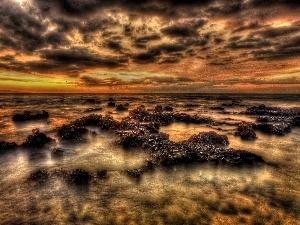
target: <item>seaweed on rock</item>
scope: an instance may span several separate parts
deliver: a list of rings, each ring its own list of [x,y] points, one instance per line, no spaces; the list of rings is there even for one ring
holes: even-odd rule
[[[45,134],[39,131],[41,130],[38,129],[33,129],[32,131],[32,135],[29,135],[26,140],[21,146],[27,148],[39,148],[43,147],[46,144],[52,141],[54,139],[52,139]]]
[[[0,153],[4,152],[8,150],[12,150],[16,148],[17,148],[17,144],[14,142],[10,142],[0,141]]]
[[[24,113],[22,114],[15,114],[12,118],[13,121],[19,121],[17,122],[23,121],[36,120],[41,119],[45,119],[49,118],[49,113],[47,111],[43,110],[42,113],[32,114],[32,112],[28,111],[24,111]]]
[[[237,136],[238,136],[242,137],[240,138],[246,140],[251,140],[256,139],[256,134],[254,128],[253,130],[253,125],[252,123],[242,122],[238,124],[237,132],[235,132],[236,137]]]

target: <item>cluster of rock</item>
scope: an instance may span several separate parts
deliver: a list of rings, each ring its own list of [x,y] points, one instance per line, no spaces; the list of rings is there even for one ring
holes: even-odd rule
[[[42,113],[32,114],[32,112],[28,111],[24,111],[24,113],[22,114],[15,114],[12,118],[13,121],[25,121],[41,119],[45,119],[49,118],[49,113],[47,111],[43,110]]]
[[[100,104],[101,102],[99,100],[90,98],[91,99],[86,99],[83,104]]]
[[[95,179],[103,179],[108,178],[107,170],[97,170],[96,173],[92,173],[83,169],[76,169],[69,171],[62,169],[51,171],[49,171],[45,169],[40,169],[31,173],[29,176],[27,180],[35,183],[42,184],[49,181],[49,179],[53,176],[61,177],[65,182],[69,184],[82,185],[88,185],[92,178]]]
[[[45,134],[39,131],[39,129],[33,129],[32,131],[32,135],[29,135],[26,140],[21,146],[27,148],[40,148],[44,146],[46,144],[54,140],[52,139]]]
[[[257,115],[256,121],[259,123],[247,124],[253,129],[266,133],[279,135],[283,135],[291,131],[294,126],[300,126],[300,108],[294,107],[296,108],[291,108],[287,109],[276,107],[268,107],[264,105],[257,106],[253,106],[249,108],[245,111],[245,114],[250,115]],[[241,133],[242,133],[239,129],[242,128],[242,125],[238,127],[238,134],[238,135],[242,137]]]
[[[246,140],[251,140],[256,139],[256,135],[255,131],[253,127],[253,123],[241,122],[238,126],[237,131],[235,133],[236,136],[240,136],[242,140],[243,139]]]
[[[295,116],[300,115],[300,109],[299,107],[289,108],[288,109],[277,107],[269,107],[263,104],[262,104],[258,106],[253,106],[248,108],[245,112],[245,114],[252,115],[259,115],[278,116],[286,116],[284,117],[291,116]]]
[[[0,141],[0,153],[3,152],[10,150],[12,150],[16,148],[17,148],[17,144],[14,142],[10,142]]]
[[[199,162],[213,162],[217,164],[224,164],[233,166],[250,165],[257,163],[263,162],[263,159],[259,156],[252,153],[240,150],[228,149],[224,147],[228,145],[228,138],[224,135],[219,135],[214,132],[203,132],[193,136],[188,140],[180,142],[174,142],[169,140],[168,135],[161,133],[153,134],[143,131],[133,131],[120,134],[119,141],[118,139],[117,143],[127,148],[130,147],[139,147],[150,150],[150,159],[147,161],[152,165],[164,166],[177,164]],[[150,166],[145,166],[147,170]]]

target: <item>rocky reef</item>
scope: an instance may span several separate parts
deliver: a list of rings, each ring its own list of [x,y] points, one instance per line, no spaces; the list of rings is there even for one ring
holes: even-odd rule
[[[39,148],[43,147],[46,144],[52,141],[54,139],[52,139],[45,134],[39,131],[41,130],[38,129],[33,129],[32,131],[32,135],[29,135],[26,140],[21,146],[27,148]]]
[[[13,121],[19,121],[17,122],[23,121],[36,120],[41,119],[45,119],[49,118],[49,113],[47,111],[43,110],[42,113],[33,114],[32,112],[28,111],[24,111],[24,113],[22,114],[15,114],[12,118]]]
[[[16,147],[17,149],[17,144],[14,142],[10,142],[0,141],[0,153],[15,149]]]

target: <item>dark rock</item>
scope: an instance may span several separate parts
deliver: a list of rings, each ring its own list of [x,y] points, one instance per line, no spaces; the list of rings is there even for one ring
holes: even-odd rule
[[[125,107],[125,106],[121,104],[117,106],[116,109],[118,111],[126,111],[129,109]]]
[[[110,102],[114,102],[115,100],[114,99],[110,97],[108,100]]]
[[[52,139],[45,134],[39,131],[39,129],[33,129],[32,131],[32,135],[29,135],[24,143],[22,143],[21,147],[32,148],[40,148],[44,146],[46,144],[52,141],[54,139]]]
[[[17,144],[14,142],[9,142],[1,141],[0,144],[0,153],[3,152],[7,151],[8,150],[13,150],[13,149],[17,148]]]
[[[277,107],[268,107],[262,104],[258,106],[253,106],[249,108],[245,111],[246,114],[251,115],[260,115],[277,116],[295,116],[300,115],[300,108],[298,107],[286,109]]]
[[[83,140],[83,136],[88,133],[88,129],[84,127],[75,125],[76,124],[71,124],[67,125],[63,125],[63,126],[58,128],[57,131],[58,136],[63,140]]]
[[[33,181],[39,183],[44,183],[48,181],[50,177],[50,175],[48,171],[44,169],[40,170],[36,170],[38,171],[31,173],[28,179],[29,181]]]
[[[108,107],[115,107],[116,103],[115,105],[115,102],[111,101],[112,102],[108,102]]]
[[[253,128],[253,124],[244,122],[243,122],[238,125],[237,133],[236,131],[235,135],[238,136],[240,136],[242,139],[247,140],[251,140],[256,139],[256,134],[254,129]]]
[[[218,106],[216,107],[210,107],[211,110],[221,110],[221,111],[225,110],[225,108]]]
[[[161,105],[157,105],[154,110],[156,111],[154,112],[162,112],[163,111],[163,107]]]
[[[284,135],[289,132],[291,131],[291,125],[288,123],[272,124],[266,123],[263,123],[259,124],[254,124],[253,127],[255,129],[265,133],[272,134],[280,135]]]
[[[213,131],[209,131],[211,132],[200,132],[199,134],[191,136],[188,141],[194,143],[206,145],[221,146],[226,146],[229,144],[228,137],[225,135],[220,135]]]
[[[97,172],[97,176],[100,178],[108,178],[107,171],[108,170],[98,170]]]
[[[185,107],[199,107],[199,104],[194,104],[188,103],[190,104],[186,104]]]
[[[17,122],[23,121],[34,120],[41,119],[45,119],[49,118],[49,113],[47,111],[43,110],[42,113],[33,114],[29,111],[24,111],[24,113],[22,114],[15,114],[12,118],[13,121],[19,121]]]
[[[103,109],[100,107],[96,108],[89,108],[84,111],[85,112],[91,112],[100,111]]]
[[[52,150],[52,154],[56,156],[60,156],[64,155],[65,150],[61,148],[53,148]]]
[[[76,169],[72,171],[71,172],[68,176],[68,178],[67,180],[69,183],[81,185],[79,184],[88,184],[91,177],[91,174],[88,172],[82,169]]]
[[[292,123],[293,126],[300,126],[300,116],[297,116],[293,118],[291,123]]]
[[[162,109],[165,111],[173,112],[173,107],[169,106],[166,106]]]
[[[96,99],[86,99],[84,102],[84,104],[100,104],[100,101]]]

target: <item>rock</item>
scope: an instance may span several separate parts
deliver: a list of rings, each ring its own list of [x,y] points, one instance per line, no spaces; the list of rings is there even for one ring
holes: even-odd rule
[[[115,102],[111,101],[109,102],[108,103],[108,107],[115,107],[116,103],[115,105]]]
[[[15,114],[12,118],[13,121],[19,121],[17,122],[24,121],[34,120],[41,119],[45,119],[49,118],[49,113],[47,111],[43,110],[42,113],[33,114],[29,111],[24,111],[24,113],[22,114]]]
[[[169,106],[166,106],[162,109],[165,111],[173,112],[173,107]]]
[[[183,107],[189,107],[187,108],[192,107],[199,107],[199,104],[194,104],[188,103],[190,104],[187,104]]]
[[[213,131],[209,131],[211,132],[200,132],[199,134],[191,136],[188,140],[189,142],[206,145],[221,146],[226,146],[229,144],[228,137],[224,135],[220,135]]]
[[[218,110],[222,111],[226,109],[225,108],[218,106],[216,107],[210,107],[211,110]]]
[[[253,128],[253,124],[244,122],[243,122],[239,124],[238,123],[238,128],[236,133],[235,134],[236,136],[240,136],[242,139],[247,140],[251,140],[256,139],[256,134],[254,129]]]
[[[100,111],[103,109],[100,107],[96,108],[89,108],[84,111],[85,112],[91,112]]]
[[[0,153],[4,152],[8,150],[12,150],[16,148],[17,148],[17,144],[14,142],[10,142],[0,141]]]
[[[68,176],[68,178],[67,180],[69,183],[81,185],[82,184],[88,184],[91,177],[91,174],[88,172],[82,169],[76,169],[72,171],[71,172]]]
[[[44,169],[40,170],[36,170],[38,171],[31,173],[28,179],[29,181],[33,181],[39,183],[44,183],[48,181],[50,177],[50,175],[48,171]]]
[[[253,106],[249,108],[245,111],[245,114],[252,115],[258,115],[277,116],[286,116],[284,117],[291,116],[295,116],[300,115],[300,108],[298,107],[286,109],[277,107],[268,107],[262,104],[258,106]]]
[[[83,140],[83,136],[88,133],[88,129],[84,127],[75,125],[76,124],[71,124],[67,125],[63,125],[63,126],[58,128],[57,131],[58,136],[63,140],[76,140],[78,141]]]
[[[52,139],[45,134],[39,131],[39,129],[33,129],[32,131],[32,135],[29,135],[24,143],[22,143],[21,147],[32,148],[40,148],[44,146],[46,144],[52,141],[54,139]]]
[[[100,104],[100,101],[96,99],[86,99],[83,104]]]
[[[107,171],[108,170],[98,170],[97,172],[97,176],[100,178],[108,178]]]
[[[56,156],[60,156],[64,155],[65,150],[61,148],[53,148],[52,150],[52,154]]]
[[[163,111],[163,107],[161,105],[157,105],[154,110],[156,112],[162,112]]]
[[[254,124],[253,127],[255,129],[265,133],[272,134],[280,135],[284,135],[289,132],[291,131],[291,125],[288,123],[273,124],[265,123],[262,123],[258,124]]]
[[[291,123],[292,123],[293,126],[300,126],[300,116],[297,116],[293,118]]]
[[[108,100],[110,102],[114,102],[115,100],[114,99],[110,97]]]
[[[125,107],[125,106],[121,104],[117,106],[116,109],[118,111],[126,111],[129,109]]]

